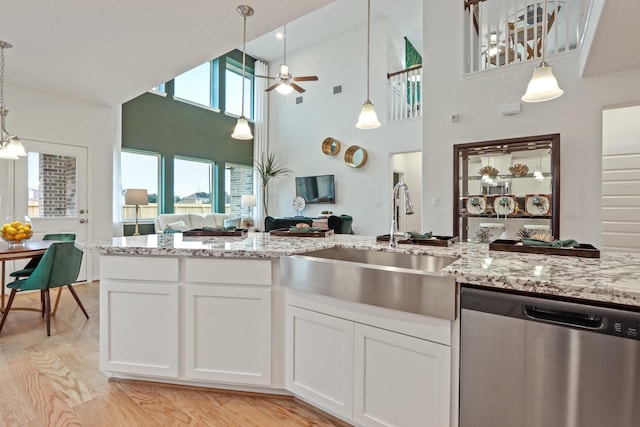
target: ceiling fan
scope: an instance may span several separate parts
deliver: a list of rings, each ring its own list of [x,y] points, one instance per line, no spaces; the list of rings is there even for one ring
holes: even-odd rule
[[[255,75],[255,77],[271,79],[275,80],[276,82],[264,91],[269,92],[275,89],[282,94],[287,94],[294,90],[300,93],[306,92],[305,90],[294,82],[307,81],[318,81],[318,76],[303,76],[295,77],[289,72],[289,68],[286,64],[286,25],[284,25],[283,35],[284,43],[284,55],[283,64],[280,65],[279,73],[274,77],[269,76]]]

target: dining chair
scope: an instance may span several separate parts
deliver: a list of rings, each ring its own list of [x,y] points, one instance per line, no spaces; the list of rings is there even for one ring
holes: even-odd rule
[[[10,277],[13,277],[15,281],[24,278],[29,277],[42,258],[43,255],[37,255],[30,259],[26,265],[21,269],[10,273]],[[73,233],[54,233],[52,234],[45,234],[41,240],[56,241],[75,241],[77,235]],[[54,308],[51,313],[53,317],[56,315],[63,288],[60,288],[56,297]]]
[[[16,280],[27,277],[31,274],[40,261],[43,255],[37,255],[30,259],[26,265],[21,269],[10,273],[10,277],[12,277]],[[76,237],[75,233],[56,233],[52,234],[45,234],[42,239],[43,240],[68,241],[75,241]]]
[[[11,291],[5,311],[0,324],[0,332],[2,331],[17,292],[31,290],[40,290],[41,294],[42,308],[41,312],[46,321],[47,336],[50,336],[50,319],[51,315],[49,290],[54,288],[67,286],[87,319],[89,317],[76,292],[71,285],[78,279],[83,252],[75,247],[75,242],[68,242],[54,242],[47,250],[29,277],[11,282],[7,286]]]

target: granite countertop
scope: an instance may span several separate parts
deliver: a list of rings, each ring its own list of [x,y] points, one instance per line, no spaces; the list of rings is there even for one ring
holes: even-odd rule
[[[408,253],[455,257],[459,259],[441,271],[444,276],[453,276],[459,282],[491,287],[612,303],[640,307],[640,254],[620,253],[602,253],[599,259],[489,251],[488,244],[468,243],[457,243],[449,247],[401,245],[398,251]],[[292,255],[336,246],[385,251],[395,251],[385,244],[376,242],[375,237],[355,235],[335,235],[324,238],[287,237],[271,236],[267,233],[251,233],[246,237],[185,237],[178,233],[114,238],[106,241],[76,242],[77,246],[84,250],[92,250],[110,254],[160,255],[181,256],[243,258],[277,258],[284,255]]]

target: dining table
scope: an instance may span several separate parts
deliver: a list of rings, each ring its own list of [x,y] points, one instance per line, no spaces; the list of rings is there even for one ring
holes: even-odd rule
[[[6,262],[15,260],[32,258],[38,255],[44,254],[50,245],[56,241],[49,240],[27,240],[20,245],[12,246],[5,242],[0,242],[0,259],[2,267],[0,302],[0,312],[4,313],[5,308],[6,266]],[[12,307],[12,310],[19,310],[40,311],[40,309],[24,308]]]

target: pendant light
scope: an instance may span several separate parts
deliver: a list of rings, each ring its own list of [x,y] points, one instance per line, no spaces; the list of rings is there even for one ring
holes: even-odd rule
[[[520,98],[525,102],[541,102],[555,99],[563,94],[563,90],[559,88],[558,83],[552,72],[552,67],[547,64],[545,60],[546,42],[546,34],[548,30],[547,23],[547,0],[544,0],[542,37],[541,39],[542,61],[533,71],[533,75],[528,85],[526,93]]]
[[[370,25],[371,21],[370,14],[370,0],[367,0],[368,5],[367,18],[367,98],[360,113],[356,127],[360,129],[372,129],[380,127],[380,123],[378,120],[373,104],[370,100],[370,82],[369,78],[370,72]]]
[[[0,129],[1,138],[0,143],[0,159],[9,159],[14,160],[27,155],[27,154],[19,138],[15,135],[10,134],[6,129],[5,124],[8,111],[5,107],[4,96],[4,87],[5,49],[13,47],[10,43],[0,40]]]
[[[254,9],[247,5],[240,5],[235,10],[242,16],[244,21],[243,34],[242,68],[242,92],[241,109],[242,107],[241,115],[238,119],[231,137],[235,139],[244,140],[249,140],[253,138],[248,122],[244,115],[245,72],[246,40],[246,18],[254,14]]]

